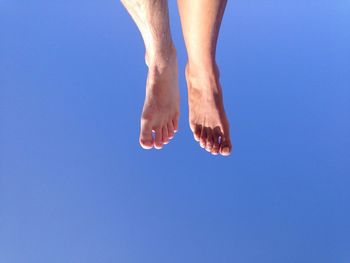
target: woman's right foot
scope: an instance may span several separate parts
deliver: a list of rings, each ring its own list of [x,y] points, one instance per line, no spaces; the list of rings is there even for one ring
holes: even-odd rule
[[[222,96],[222,92],[219,80],[219,71],[216,65],[208,69],[191,65],[188,63],[186,66],[186,76],[188,91],[189,115],[189,121],[190,127],[194,135],[196,141],[200,142],[200,146],[215,155],[219,154],[226,156],[230,154],[232,148],[229,130],[229,123],[225,113]]]

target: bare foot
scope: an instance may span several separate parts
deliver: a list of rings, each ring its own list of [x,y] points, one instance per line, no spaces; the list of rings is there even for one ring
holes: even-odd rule
[[[186,77],[188,89],[189,117],[189,123],[195,139],[200,142],[200,146],[215,155],[219,154],[226,156],[230,154],[232,148],[229,131],[229,124],[225,112],[223,103],[222,92],[219,80],[219,71],[216,65],[209,69],[200,68],[189,64],[186,64]]]
[[[178,129],[179,109],[178,67],[177,64],[176,52],[173,47],[169,52],[160,52],[164,54],[151,55],[146,55],[146,63],[148,67],[148,74],[146,86],[146,93],[141,120],[140,143],[144,149],[151,149],[153,146],[157,149],[161,149],[163,145],[168,143]]]

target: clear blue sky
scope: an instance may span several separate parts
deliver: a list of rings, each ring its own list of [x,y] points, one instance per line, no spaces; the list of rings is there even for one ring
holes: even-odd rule
[[[202,150],[194,140],[188,127],[186,93],[183,71],[186,58],[175,1],[170,1],[171,25],[179,57],[182,112],[179,133],[162,151],[145,151],[138,145],[139,119],[143,101],[146,72],[143,43],[135,25],[118,1],[86,1],[0,0],[0,263],[7,263],[120,263],[214,263],[310,263],[350,263],[350,30],[350,2],[346,0],[229,1],[223,22],[218,53],[227,112],[232,124],[233,154],[230,158],[215,157]]]

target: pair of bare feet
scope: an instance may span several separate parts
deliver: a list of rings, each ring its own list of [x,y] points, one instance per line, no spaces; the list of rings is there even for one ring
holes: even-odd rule
[[[141,120],[140,143],[144,149],[149,149],[153,148],[160,149],[171,140],[178,129],[178,124],[180,111],[179,107],[180,99],[178,83],[178,68],[175,48],[172,47],[168,52],[162,53],[167,55],[146,55],[146,63],[148,67],[148,74],[146,86],[146,95]],[[214,155],[220,154],[226,156],[230,154],[231,150],[231,146],[229,130],[229,124],[224,110],[222,94],[219,78],[219,71],[216,64],[205,66],[197,66],[188,61],[185,73],[188,91],[189,117],[189,124],[194,136],[195,140],[199,142],[201,147]]]

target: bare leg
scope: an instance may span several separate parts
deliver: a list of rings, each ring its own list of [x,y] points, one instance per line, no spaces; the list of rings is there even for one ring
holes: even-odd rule
[[[179,108],[179,100],[178,77],[176,51],[173,45],[169,25],[167,0],[121,0],[121,1],[131,16],[138,27],[143,38],[146,50],[145,59],[148,69],[148,74],[146,86],[146,95],[141,120],[140,143],[143,148],[148,149],[154,147],[159,149],[171,139],[178,128]],[[155,133],[154,139],[151,131]]]
[[[186,66],[186,77],[188,89],[189,107],[189,120],[190,126],[196,140],[199,141],[201,146],[213,154],[229,155],[232,149],[229,131],[229,124],[224,110],[221,86],[219,80],[219,70],[215,58],[216,46],[221,22],[226,4],[226,0],[178,0],[179,11],[188,57],[188,62]]]

